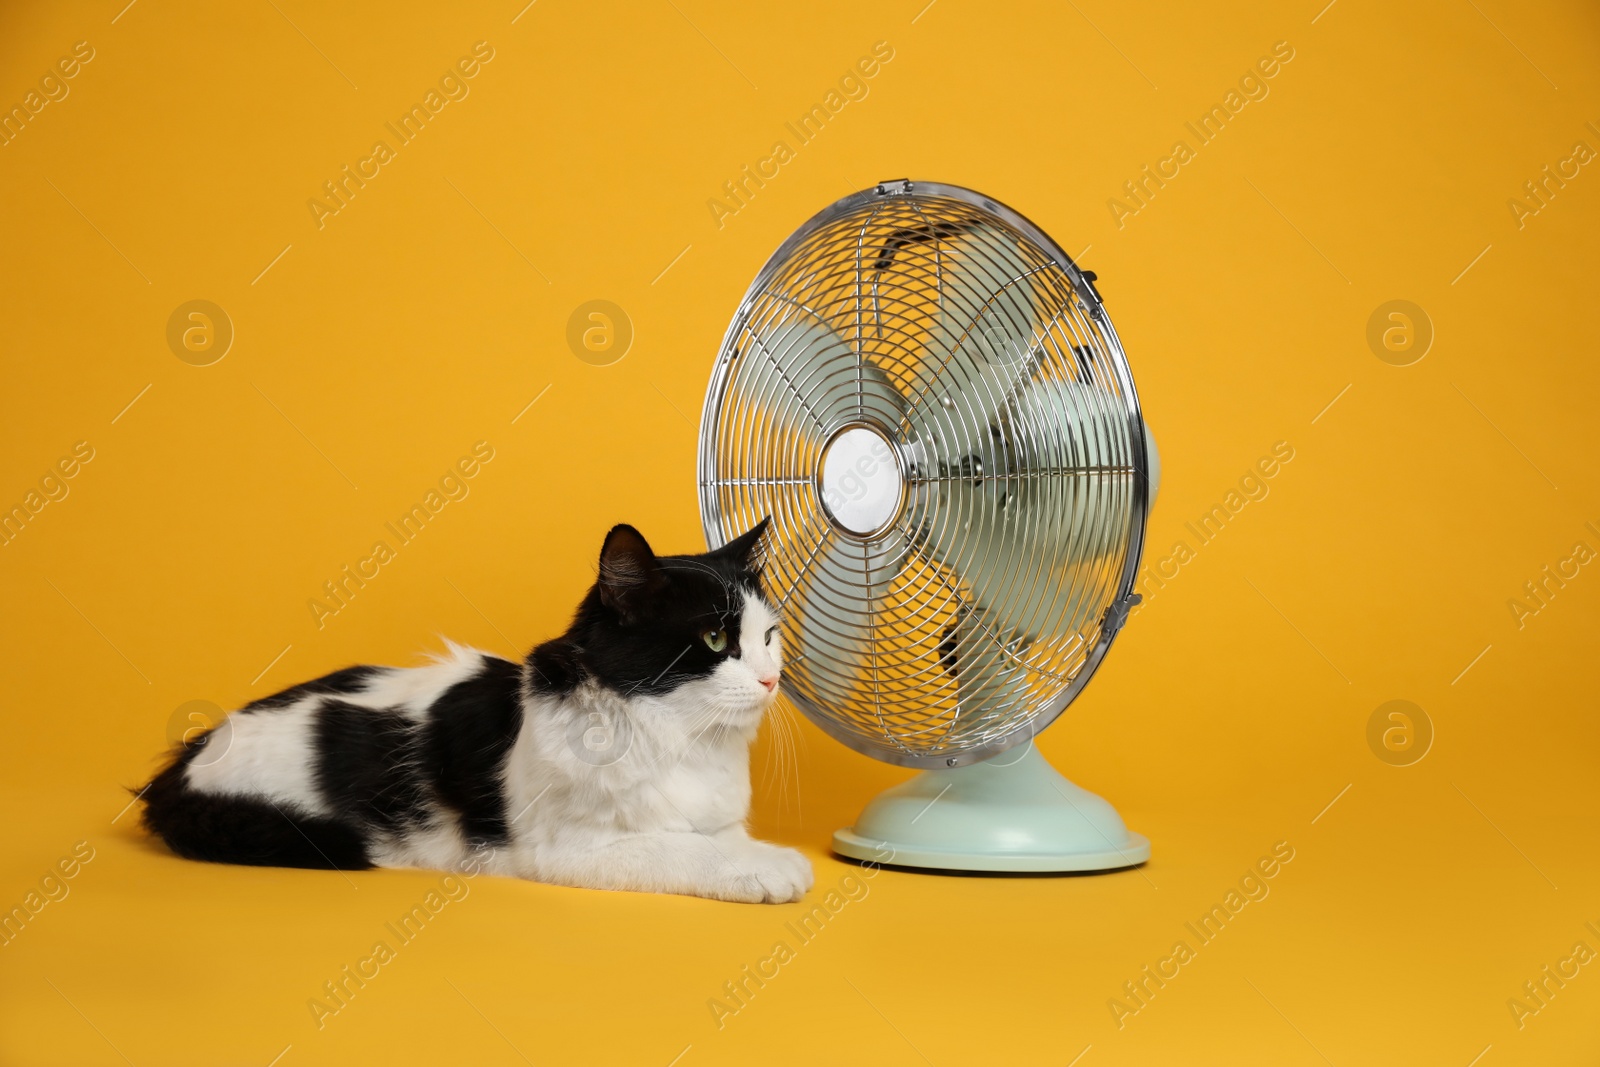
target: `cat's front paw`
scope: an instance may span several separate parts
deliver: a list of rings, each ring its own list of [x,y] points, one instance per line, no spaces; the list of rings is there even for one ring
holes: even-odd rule
[[[733,856],[734,872],[727,899],[751,903],[787,903],[799,901],[814,883],[814,875],[809,861],[797,850],[751,841]]]
[[[762,847],[772,858],[772,862],[785,866],[799,886],[801,895],[814,886],[814,872],[810,862],[799,850],[762,843]]]

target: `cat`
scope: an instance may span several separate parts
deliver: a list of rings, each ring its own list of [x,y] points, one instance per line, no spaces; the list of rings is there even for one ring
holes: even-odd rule
[[[728,901],[780,903],[799,901],[814,882],[810,863],[800,852],[751,839],[745,828],[751,797],[748,750],[779,692],[783,642],[776,610],[762,589],[759,552],[765,520],[720,549],[699,555],[657,556],[636,528],[617,524],[604,539],[596,578],[563,636],[536,646],[521,664],[453,643],[429,665],[412,668],[353,666],[250,703],[181,747],[142,792],[144,825],[181,857],[227,863],[348,870],[375,867],[483,871],[566,886],[682,894]]]

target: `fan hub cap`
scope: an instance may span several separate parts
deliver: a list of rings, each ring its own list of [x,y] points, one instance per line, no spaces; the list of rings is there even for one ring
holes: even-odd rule
[[[878,428],[858,424],[839,431],[824,448],[819,483],[820,496],[826,513],[841,531],[860,537],[868,537],[882,531],[898,516],[904,495],[904,480],[896,450]]]

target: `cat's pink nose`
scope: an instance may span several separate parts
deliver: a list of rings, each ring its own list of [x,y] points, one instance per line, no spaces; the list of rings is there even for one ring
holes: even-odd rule
[[[774,691],[779,681],[778,677],[775,676],[770,678],[762,678],[758,680],[763,687],[769,692]]]

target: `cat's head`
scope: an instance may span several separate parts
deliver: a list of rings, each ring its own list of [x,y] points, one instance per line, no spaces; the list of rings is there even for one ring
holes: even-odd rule
[[[657,556],[639,532],[626,524],[609,531],[600,554],[598,579],[580,614],[584,662],[600,681],[621,692],[681,701],[686,713],[705,717],[706,725],[719,724],[753,731],[779,691],[783,643],[777,612],[764,593],[761,580],[761,542],[769,521],[765,520],[716,551],[695,555]]]

